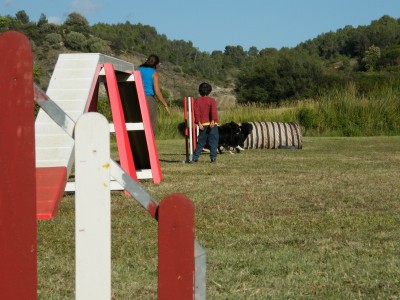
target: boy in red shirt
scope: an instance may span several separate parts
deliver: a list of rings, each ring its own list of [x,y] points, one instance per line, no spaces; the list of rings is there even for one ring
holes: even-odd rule
[[[194,153],[192,162],[197,162],[202,151],[208,141],[210,148],[210,155],[211,163],[216,163],[218,143],[219,141],[218,118],[217,105],[215,99],[209,96],[212,90],[211,84],[206,83],[202,83],[199,87],[199,93],[202,97],[197,98],[194,105],[194,111],[195,123],[198,124],[200,131],[196,148]]]

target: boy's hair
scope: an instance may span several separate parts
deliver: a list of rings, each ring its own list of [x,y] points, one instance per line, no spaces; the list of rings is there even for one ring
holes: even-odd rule
[[[210,94],[212,90],[212,86],[209,84],[204,82],[199,85],[199,94],[202,96],[206,96]]]

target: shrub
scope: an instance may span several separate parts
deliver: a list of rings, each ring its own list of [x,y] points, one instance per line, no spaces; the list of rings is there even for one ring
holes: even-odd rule
[[[45,41],[48,42],[48,43],[51,48],[58,49],[62,46],[62,37],[60,34],[56,33],[49,33],[51,34],[47,34],[45,38]]]
[[[80,14],[75,12],[71,12],[68,16],[64,23],[65,26],[72,32],[88,33],[90,28],[89,24],[86,18]]]
[[[39,26],[39,31],[41,34],[56,33],[59,31],[60,31],[60,26],[56,24],[52,23],[46,23]]]
[[[319,113],[315,107],[307,106],[303,106],[299,109],[297,117],[299,122],[304,128],[309,129],[318,129],[322,120],[322,116],[320,112]]]
[[[92,37],[88,39],[87,43],[87,47],[90,52],[95,53],[108,53],[107,46],[104,40],[101,39],[96,37]]]
[[[73,50],[82,51],[86,51],[87,45],[87,41],[86,37],[82,34],[77,32],[72,32],[68,34],[67,33],[65,40],[65,46]]]
[[[112,121],[112,115],[108,98],[106,97],[99,97],[97,105],[97,111],[106,117],[108,121]]]
[[[0,29],[5,30],[3,29],[7,30],[8,28],[8,22],[7,18],[3,17],[0,16]]]

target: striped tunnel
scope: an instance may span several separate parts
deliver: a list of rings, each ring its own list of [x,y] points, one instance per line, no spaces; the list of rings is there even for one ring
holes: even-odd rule
[[[244,143],[244,149],[255,149],[259,148],[272,149],[302,149],[302,138],[301,129],[299,124],[295,122],[247,122],[252,124],[253,128],[252,132],[247,138]]]

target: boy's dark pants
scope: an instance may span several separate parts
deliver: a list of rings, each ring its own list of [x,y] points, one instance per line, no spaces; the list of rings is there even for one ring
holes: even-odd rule
[[[219,139],[219,135],[218,126],[214,126],[212,129],[210,126],[204,126],[204,130],[200,130],[196,147],[193,157],[193,160],[198,160],[199,157],[201,153],[208,140],[208,143],[210,147],[210,157],[212,160],[216,159],[217,155],[217,151]]]

